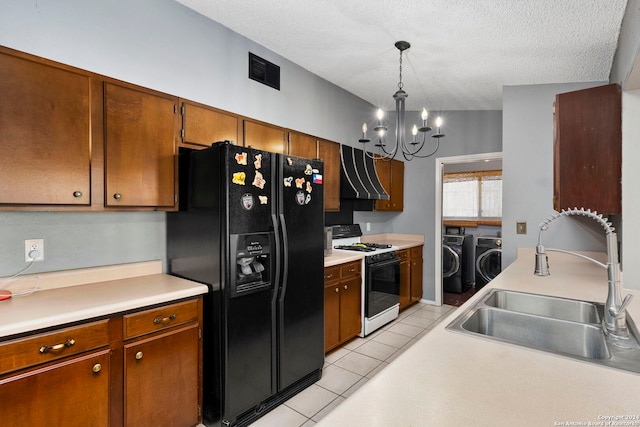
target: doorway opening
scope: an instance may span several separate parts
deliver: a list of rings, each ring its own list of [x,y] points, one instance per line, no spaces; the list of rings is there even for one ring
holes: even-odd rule
[[[435,304],[439,306],[443,303],[443,214],[443,184],[445,169],[450,168],[454,168],[457,170],[471,170],[485,167],[484,164],[493,163],[491,168],[499,167],[502,170],[502,152],[494,152],[492,153],[485,153],[437,158],[435,170],[435,220],[434,247],[435,261],[434,272],[435,294]]]

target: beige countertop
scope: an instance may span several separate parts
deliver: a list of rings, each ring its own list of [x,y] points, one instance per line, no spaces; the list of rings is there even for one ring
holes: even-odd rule
[[[424,244],[424,236],[420,235],[392,234],[379,234],[377,235],[372,235],[362,236],[361,240],[364,242],[372,242],[384,244],[390,244],[396,246],[400,249],[406,249],[412,247],[419,246]],[[331,255],[324,258],[324,266],[329,267],[353,261],[363,260],[365,254],[353,251],[343,251],[333,250]]]
[[[640,406],[640,375],[534,350],[449,331],[444,328],[467,307],[482,297],[493,287],[600,302],[604,302],[607,292],[606,271],[589,262],[566,254],[549,252],[550,277],[533,276],[534,249],[520,249],[517,260],[481,291],[390,364],[319,422],[319,426],[542,426],[577,425],[606,425],[607,421],[640,423]],[[636,295],[628,307],[628,313],[637,323],[640,319],[640,292],[625,290],[623,296],[629,293]]]
[[[112,314],[208,293],[208,286],[162,273],[162,265],[160,260],[126,265],[91,268],[24,276],[19,278],[31,288],[30,279],[38,278],[39,290],[27,296],[16,297],[0,302],[0,339],[13,335],[64,324]],[[9,282],[5,277],[3,285],[18,287],[23,285],[17,281]]]

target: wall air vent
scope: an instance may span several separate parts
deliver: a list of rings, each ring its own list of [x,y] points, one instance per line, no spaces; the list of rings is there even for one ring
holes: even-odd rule
[[[249,52],[249,78],[278,90],[280,90],[280,67],[272,63]]]

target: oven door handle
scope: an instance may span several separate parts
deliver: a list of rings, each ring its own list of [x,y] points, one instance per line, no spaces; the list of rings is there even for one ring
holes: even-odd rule
[[[385,261],[368,264],[368,267],[373,268],[379,268],[384,267],[395,264],[400,264],[400,262],[399,258],[395,258],[393,259],[385,260]]]

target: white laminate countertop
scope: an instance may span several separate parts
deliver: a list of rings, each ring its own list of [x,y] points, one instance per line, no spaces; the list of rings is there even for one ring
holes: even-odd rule
[[[372,235],[362,236],[361,240],[364,242],[372,242],[384,244],[389,244],[396,246],[400,249],[405,249],[422,245],[424,244],[424,235],[390,234],[379,234],[377,235]],[[324,266],[329,267],[353,261],[363,260],[365,253],[354,251],[343,251],[333,250],[331,255],[324,258]]]
[[[74,270],[68,272],[42,273],[42,289],[28,296],[18,297],[0,302],[0,339],[13,335],[108,315],[204,294],[208,292],[208,287],[202,284],[161,273],[161,261],[148,263],[136,263],[137,275],[132,278],[113,271],[119,267],[109,268],[97,268],[98,275],[91,269]],[[74,286],[63,286],[52,282],[66,282]],[[108,278],[102,281],[93,281],[96,276]],[[128,275],[132,269],[129,268],[124,275]],[[140,271],[140,264],[144,271]]]
[[[480,292],[407,350],[320,421],[317,426],[547,426],[574,425],[640,425],[640,374],[631,373],[552,354],[449,331],[444,328],[492,287],[600,302],[604,302],[607,294],[606,271],[590,262],[563,253],[549,252],[550,277],[534,277],[534,249],[519,249],[517,260]],[[640,321],[640,292],[624,290],[623,296],[629,293],[636,295],[628,307],[628,313],[636,322]]]

